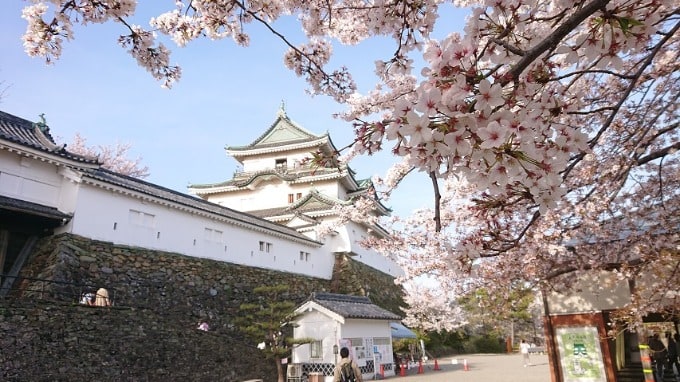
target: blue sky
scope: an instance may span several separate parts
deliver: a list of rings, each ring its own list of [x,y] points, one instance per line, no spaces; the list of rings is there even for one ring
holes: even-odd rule
[[[74,28],[75,40],[65,43],[61,59],[47,66],[42,59],[28,57],[23,50],[21,38],[27,26],[20,13],[27,2],[14,0],[6,3],[0,15],[0,80],[5,91],[0,103],[0,110],[35,121],[44,113],[53,135],[65,143],[71,141],[77,132],[87,139],[87,145],[110,145],[120,142],[132,144],[131,157],[140,157],[150,171],[147,181],[182,192],[191,184],[219,182],[231,178],[238,163],[225,155],[224,147],[228,145],[244,145],[253,141],[272,124],[283,99],[289,117],[308,130],[318,134],[328,131],[337,147],[343,147],[352,140],[352,125],[331,117],[344,108],[325,96],[312,97],[305,92],[307,84],[283,66],[284,44],[259,25],[249,24],[246,29],[251,35],[251,47],[239,47],[230,40],[214,41],[203,39],[178,49],[171,41],[166,43],[172,51],[172,63],[182,66],[183,78],[169,90],[164,89],[116,43],[118,35],[124,32],[123,26],[115,23]],[[338,47],[331,67],[348,66],[355,76],[361,90],[371,89],[375,82],[373,60],[386,57],[395,50],[393,43],[385,39],[374,39],[353,47]],[[428,177],[415,174],[387,204],[396,214],[403,215],[416,208],[432,205],[432,198],[424,190],[430,190]],[[376,157],[360,157],[351,163],[359,179],[383,174],[394,158],[385,153]],[[464,12],[446,8],[446,26],[462,30]],[[301,33],[294,20],[285,20],[277,24],[296,43],[301,41]],[[153,9],[140,8],[134,23],[147,26]],[[167,9],[173,6],[173,2],[165,2]]]

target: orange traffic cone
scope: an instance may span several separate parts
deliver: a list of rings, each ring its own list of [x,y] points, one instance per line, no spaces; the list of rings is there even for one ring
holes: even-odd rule
[[[422,360],[420,360],[419,363],[418,374],[420,374],[424,373],[423,364],[422,365]]]
[[[469,367],[468,364],[467,359],[464,359],[464,371],[469,371]]]
[[[441,368],[439,367],[437,359],[435,359],[434,362],[434,370],[441,370]]]

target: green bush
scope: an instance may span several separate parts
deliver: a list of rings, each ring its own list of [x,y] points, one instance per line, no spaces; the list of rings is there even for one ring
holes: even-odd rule
[[[471,350],[474,349],[472,352],[479,353],[505,353],[504,345],[499,339],[495,337],[481,336],[476,336],[471,338],[469,343]]]

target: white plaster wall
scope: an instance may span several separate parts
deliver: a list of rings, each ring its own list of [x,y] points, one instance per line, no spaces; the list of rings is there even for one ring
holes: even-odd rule
[[[334,255],[321,248],[289,240],[263,232],[257,231],[174,208],[151,201],[144,201],[135,197],[110,191],[88,184],[81,184],[79,192],[76,212],[72,220],[62,230],[86,237],[121,244],[179,253],[185,255],[300,274],[327,279],[331,279],[334,260]],[[271,244],[270,252],[260,251],[260,241]],[[310,254],[306,258],[300,261],[300,251]]]
[[[208,201],[242,211],[249,211],[266,209],[271,208],[284,207],[290,205],[288,195],[293,193],[294,197],[294,202],[297,202],[297,194],[300,193],[302,197],[306,196],[311,187],[325,195],[335,198],[338,192],[337,187],[334,183],[328,181],[312,183],[298,183],[290,184],[273,175],[266,175],[271,178],[267,180],[257,179],[251,184],[254,189],[213,194],[207,196]]]
[[[59,207],[61,190],[62,178],[57,172],[57,166],[49,163],[26,157],[21,157],[15,154],[2,150],[0,153],[0,194],[9,197],[28,201],[52,207]],[[67,210],[61,212],[71,212],[73,211]]]
[[[248,172],[253,172],[269,168],[273,168],[275,164],[275,157],[269,157],[271,156],[263,157],[258,157],[248,156],[242,163],[243,171]]]
[[[61,181],[58,204],[58,209],[63,212],[72,213],[76,210],[80,177],[80,173],[71,170],[67,168],[61,168],[59,172],[61,176]]]
[[[341,187],[338,183],[337,192],[337,198],[341,200],[346,200],[348,199],[346,187]]]
[[[243,171],[250,172],[258,171],[267,169],[271,169],[275,167],[276,159],[287,159],[287,168],[294,168],[296,164],[302,162],[304,159],[311,158],[310,152],[314,151],[312,147],[300,150],[273,152],[265,155],[251,156],[245,158],[242,164],[243,166]]]
[[[353,319],[347,319],[340,332],[341,338],[380,338],[384,337],[391,338],[391,329],[389,321],[383,320]]]
[[[379,338],[386,339],[389,343],[383,358],[376,361],[376,373],[380,364],[391,363],[392,359],[391,355],[393,351],[391,341],[391,328],[389,322],[384,320],[351,319],[347,319],[342,328],[342,339],[353,339],[362,338],[363,358],[353,343],[354,350],[351,349],[351,355],[356,362],[361,366],[365,365],[367,361],[374,361],[373,346],[375,344],[374,339]],[[373,374],[364,374],[364,381],[368,376]]]
[[[316,310],[312,310],[302,316],[297,322],[299,326],[294,329],[294,338],[312,338],[316,340],[322,340],[323,359],[310,359],[310,345],[306,344],[295,348],[292,355],[293,363],[336,363],[335,356],[333,352],[333,345],[338,344],[338,333],[340,329],[340,323],[334,320],[328,316]]]
[[[404,274],[402,269],[394,262],[371,248],[367,248],[359,243],[368,235],[365,227],[354,222],[350,222],[343,227],[345,232],[341,233],[340,238],[347,241],[345,245],[348,251],[356,254],[355,259],[367,265],[391,275],[396,276],[401,276]]]
[[[306,338],[323,339],[322,345],[324,358],[322,360],[310,358],[309,345],[303,345],[293,350],[292,357],[292,363],[336,363],[340,358],[333,353],[333,345],[339,344],[339,339],[352,339],[361,338],[365,351],[365,358],[358,360],[355,354],[353,358],[359,365],[364,365],[366,361],[373,359],[372,350],[367,342],[368,339],[383,338],[387,339],[391,338],[391,328],[389,322],[384,320],[350,319],[346,319],[344,326],[330,317],[316,310],[303,313],[297,322],[298,326],[294,330],[294,338]],[[392,346],[390,342],[386,356],[379,363],[391,363]],[[368,379],[373,374],[364,374],[364,380]],[[332,381],[332,377],[325,377],[324,381]],[[388,375],[394,375],[392,370]]]
[[[258,191],[250,190],[208,195],[208,201],[237,210],[244,211],[249,211],[279,207],[288,205],[288,193],[302,192],[292,188],[288,185],[277,179],[269,182],[256,185]]]
[[[582,274],[576,284],[574,289],[564,293],[550,292],[547,297],[549,310],[551,314],[568,314],[594,312],[599,312],[605,310],[618,309],[623,307],[630,303],[630,291],[627,280],[618,280],[614,274],[606,271],[601,271]]]
[[[315,232],[309,232],[308,236],[318,241],[322,241],[329,252],[354,253],[354,260],[358,261],[395,277],[404,275],[403,270],[394,262],[373,249],[364,247],[360,244],[360,240],[368,234],[363,226],[353,222],[349,222],[344,225],[335,229],[335,233],[326,235],[320,239],[316,237]],[[338,219],[333,218],[327,218],[327,221],[331,222]]]
[[[244,211],[249,211],[288,206],[288,194],[294,194],[294,202],[298,201],[297,194],[301,193],[303,198],[307,194],[308,188],[306,185],[288,184],[276,178],[265,183],[257,185],[257,190],[230,191],[225,193],[208,195],[207,200],[211,202],[237,210]]]
[[[337,180],[333,180],[313,181],[304,185],[305,189],[310,190],[315,190],[322,194],[327,196],[331,198],[336,198],[340,199],[338,196],[339,192]]]

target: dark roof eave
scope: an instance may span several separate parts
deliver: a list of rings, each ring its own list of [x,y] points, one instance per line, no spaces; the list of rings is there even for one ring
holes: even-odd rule
[[[18,199],[12,198],[5,196],[0,196],[0,208],[9,211],[24,213],[31,215],[38,216],[62,222],[70,220],[72,215],[60,211],[56,208]]]

